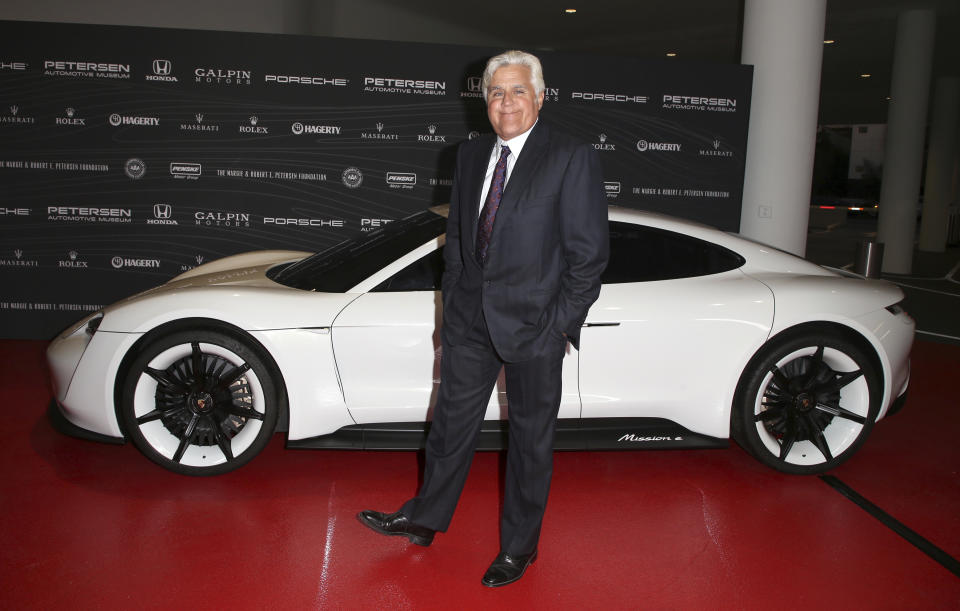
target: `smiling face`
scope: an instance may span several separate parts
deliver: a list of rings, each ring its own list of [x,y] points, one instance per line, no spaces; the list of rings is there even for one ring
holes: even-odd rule
[[[536,95],[529,67],[517,64],[511,64],[500,67],[493,74],[487,92],[488,117],[495,132],[504,140],[509,140],[523,133],[532,127],[536,121],[544,99],[544,92]]]

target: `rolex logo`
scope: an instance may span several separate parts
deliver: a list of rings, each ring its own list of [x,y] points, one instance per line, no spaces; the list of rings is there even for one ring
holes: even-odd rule
[[[607,138],[607,135],[602,133],[599,136],[599,140],[601,144],[606,142]]]
[[[436,130],[437,130],[437,126],[433,124],[432,124],[428,126],[428,131],[431,135],[435,134]]]
[[[14,253],[17,260],[21,259],[23,255],[23,251],[20,249],[18,249],[14,251]]]
[[[71,261],[75,261],[76,260],[78,256],[78,252],[74,250],[72,250],[68,252],[68,256]]]
[[[376,124],[376,128],[378,132],[382,132],[384,125],[381,121]]]
[[[66,112],[67,117],[71,118],[73,117],[75,113],[75,109],[73,108],[67,108],[65,112]]]
[[[259,120],[257,116],[251,116],[249,120],[251,125],[254,126],[256,126]]]
[[[10,105],[10,111],[12,115],[16,116],[20,108],[16,105],[12,105],[11,107]]]
[[[197,123],[202,123],[204,116],[202,113],[198,113],[196,114],[195,115],[195,119]]]

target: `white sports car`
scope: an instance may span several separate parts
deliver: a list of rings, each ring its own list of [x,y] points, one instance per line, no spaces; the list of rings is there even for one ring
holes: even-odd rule
[[[261,251],[232,256],[197,267],[161,285],[98,311],[58,336],[47,350],[57,400],[50,413],[62,431],[107,441],[132,441],[148,458],[175,472],[197,475],[224,473],[251,460],[277,431],[286,431],[290,448],[413,449],[423,447],[439,380],[442,254],[446,209],[435,207],[317,254],[289,251]],[[763,245],[701,225],[635,210],[610,208],[611,255],[601,293],[584,323],[579,352],[568,345],[556,442],[557,449],[701,448],[726,446],[731,436],[763,463],[786,473],[820,473],[844,461],[862,445],[875,422],[901,405],[909,382],[909,355],[916,323],[899,305],[903,292],[892,284],[832,271]],[[491,397],[480,443],[481,449],[499,449],[505,444],[506,394],[501,380]]]

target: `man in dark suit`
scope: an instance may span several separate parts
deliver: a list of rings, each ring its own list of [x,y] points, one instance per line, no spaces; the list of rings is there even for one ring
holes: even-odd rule
[[[535,557],[551,479],[554,435],[561,394],[561,368],[568,342],[578,348],[580,327],[600,290],[600,277],[609,255],[607,209],[599,160],[593,148],[551,129],[537,118],[544,99],[544,83],[539,59],[521,51],[508,51],[489,60],[482,80],[493,134],[468,141],[459,147],[446,235],[443,309],[441,382],[426,450],[424,481],[418,495],[392,514],[366,510],[357,515],[362,523],[382,534],[405,536],[418,545],[430,545],[436,532],[447,529],[466,479],[487,404],[502,366],[505,370],[509,425],[509,441],[499,553],[482,579],[483,586],[497,587],[518,580]]]

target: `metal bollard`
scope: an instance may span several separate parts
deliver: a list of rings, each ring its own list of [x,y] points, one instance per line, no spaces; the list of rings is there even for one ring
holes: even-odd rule
[[[859,241],[857,247],[857,251],[854,272],[867,278],[879,278],[881,274],[881,270],[884,244],[870,241]]]

